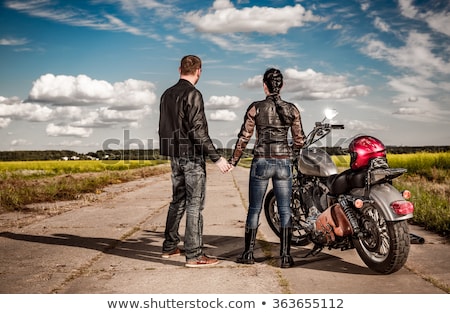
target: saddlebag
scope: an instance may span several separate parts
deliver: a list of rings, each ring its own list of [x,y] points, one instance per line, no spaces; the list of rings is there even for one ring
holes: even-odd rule
[[[329,244],[336,241],[336,236],[343,237],[350,235],[353,233],[350,223],[343,210],[343,209],[339,203],[336,203],[328,208],[318,216],[315,223],[316,239],[320,237],[323,244]]]

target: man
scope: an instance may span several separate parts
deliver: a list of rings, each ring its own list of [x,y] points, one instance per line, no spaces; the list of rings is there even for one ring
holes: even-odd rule
[[[186,226],[184,238],[184,245],[187,267],[204,267],[218,264],[219,260],[204,255],[202,247],[203,218],[202,213],[205,200],[206,179],[205,156],[209,156],[223,174],[232,168],[225,158],[221,157],[215,148],[209,135],[202,94],[195,87],[201,75],[202,65],[200,58],[193,55],[188,55],[182,58],[179,69],[180,77],[177,83],[165,91],[161,97],[160,108],[159,134],[160,138],[160,154],[170,157],[172,172],[172,200],[169,207],[167,216],[162,258],[167,258],[181,255],[181,250],[177,247],[180,240],[179,231],[179,223],[186,212]]]

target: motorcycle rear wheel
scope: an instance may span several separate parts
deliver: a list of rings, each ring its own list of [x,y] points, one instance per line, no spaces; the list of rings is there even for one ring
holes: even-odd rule
[[[367,266],[374,271],[383,274],[390,274],[399,270],[403,267],[407,260],[410,248],[410,241],[407,220],[397,221],[386,221],[381,211],[372,205],[366,205],[362,210],[363,214],[360,221],[360,226],[363,226],[363,236],[359,238],[354,238],[353,243],[360,257]]]
[[[275,195],[273,190],[270,190],[267,194],[264,201],[264,211],[266,219],[272,231],[279,237],[281,233],[280,230],[280,218],[276,201]],[[300,223],[300,218],[293,215],[292,220],[292,229],[293,231],[291,245],[305,246],[309,244],[310,240]],[[291,206],[299,206],[296,204],[291,204]],[[295,211],[295,207],[293,210]]]

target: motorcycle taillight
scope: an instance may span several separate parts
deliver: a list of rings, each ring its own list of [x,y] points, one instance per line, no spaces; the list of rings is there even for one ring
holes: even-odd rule
[[[402,200],[400,201],[396,201],[391,203],[391,205],[390,205],[394,212],[399,215],[403,215],[412,214],[414,210],[414,204],[408,201]]]

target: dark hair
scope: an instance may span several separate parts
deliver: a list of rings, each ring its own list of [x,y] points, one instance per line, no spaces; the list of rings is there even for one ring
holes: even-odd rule
[[[263,81],[266,85],[268,89],[271,94],[279,94],[281,89],[283,85],[283,76],[280,70],[274,68],[270,68],[265,71],[263,78]]]
[[[197,69],[201,69],[202,65],[201,59],[198,57],[194,55],[187,55],[182,58],[180,64],[180,71],[182,75],[185,75],[194,74]]]

